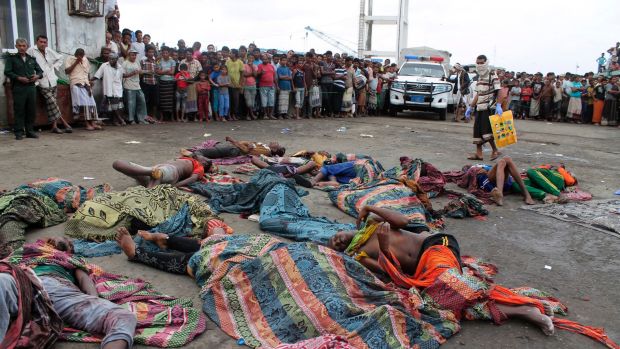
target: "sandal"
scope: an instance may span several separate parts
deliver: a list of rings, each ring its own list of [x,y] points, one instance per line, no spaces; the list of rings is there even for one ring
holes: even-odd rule
[[[499,152],[497,152],[493,154],[492,155],[490,159],[492,161],[496,160],[496,159],[502,155],[502,153],[498,151]]]
[[[51,131],[51,133],[59,134],[63,134],[64,132],[58,128],[53,128]]]
[[[66,127],[68,128],[65,128],[64,132],[67,133],[72,133],[73,131],[74,130],[70,127]]]
[[[473,154],[475,155],[472,155],[466,158],[469,160],[474,160],[483,161],[483,157],[481,157],[477,155]]]

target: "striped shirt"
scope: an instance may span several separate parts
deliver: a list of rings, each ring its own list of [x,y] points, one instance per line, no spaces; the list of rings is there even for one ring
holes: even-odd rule
[[[340,79],[334,78],[333,83],[334,87],[339,88],[337,89],[344,90],[346,87],[346,81]],[[337,68],[333,71],[335,72],[336,76],[341,75],[342,75],[346,77],[348,71],[344,68]]]
[[[479,111],[487,110],[495,105],[495,99],[496,91],[500,90],[501,86],[498,76],[493,72],[489,76],[483,77],[479,77],[476,85],[477,103],[476,109]]]

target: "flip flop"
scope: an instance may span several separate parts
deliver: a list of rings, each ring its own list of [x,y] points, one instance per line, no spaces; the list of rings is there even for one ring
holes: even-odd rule
[[[476,160],[483,161],[483,158],[476,155],[472,155],[466,158],[469,160]]]
[[[503,155],[502,153],[498,151],[496,154],[491,156],[490,160],[493,161],[495,160],[502,155]]]

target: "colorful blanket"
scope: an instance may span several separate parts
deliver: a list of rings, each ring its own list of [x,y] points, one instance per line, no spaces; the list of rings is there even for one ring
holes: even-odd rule
[[[339,231],[356,231],[355,225],[339,223],[324,217],[315,217],[311,216],[308,208],[301,200],[300,196],[296,189],[293,187],[282,184],[277,184],[266,195],[260,207],[260,218],[259,223],[261,229],[273,234],[296,241],[310,241],[326,245],[330,238]]]
[[[167,296],[155,290],[151,284],[139,279],[132,279],[122,276],[104,272],[99,266],[89,264],[84,260],[76,256],[57,250],[41,241],[24,245],[23,249],[16,251],[9,259],[10,263],[34,267],[38,265],[57,265],[70,270],[81,269],[89,273],[95,284],[100,297],[125,307],[136,315],[138,322],[134,339],[135,343],[152,346],[163,347],[179,347],[187,344],[206,329],[206,320],[204,316],[199,310],[192,308],[191,300]],[[64,328],[62,335],[63,340],[79,342],[101,342],[101,336],[70,328]]]
[[[497,267],[470,257],[463,257],[463,273],[457,269],[449,269],[438,277],[435,283],[422,291],[412,288],[408,290],[384,283],[351,257],[322,246],[310,243],[278,243],[268,236],[249,239],[238,236],[227,236],[220,239],[207,240],[198,253],[204,261],[198,269],[202,279],[208,278],[201,291],[204,312],[227,334],[253,348],[283,346],[288,349],[287,343],[296,343],[327,335],[345,337],[350,346],[356,348],[437,348],[460,329],[460,317],[470,320],[492,320],[496,314],[491,314],[487,305],[488,294],[500,290],[508,290],[517,296],[544,304],[545,312],[565,315],[566,307],[546,293],[527,287],[508,289],[494,285],[492,279],[497,271]],[[601,329],[588,328],[564,319],[553,319],[557,327],[585,334],[613,348],[618,348]],[[262,243],[256,243],[258,239],[263,239]]]
[[[152,227],[156,226],[175,214],[185,205],[188,205],[193,226],[192,235],[198,236],[202,234],[204,226],[208,220],[217,218],[210,209],[209,205],[203,202],[197,197],[191,195],[169,185],[160,185],[152,188],[132,187],[124,191],[105,193],[85,202],[68,222],[65,229],[65,234],[75,238],[97,241],[110,240],[114,238],[117,228],[123,226],[128,228],[131,218],[135,218]]]
[[[30,226],[47,227],[59,224],[66,221],[67,217],[64,211],[60,209],[54,201],[39,191],[34,189],[17,189],[12,191],[0,194],[0,258],[6,256],[14,249],[21,247],[25,240],[25,234],[26,228]]]
[[[110,185],[106,183],[90,188],[74,185],[72,183],[62,179],[50,177],[46,179],[40,179],[18,187],[19,188],[29,188],[36,189],[56,202],[60,208],[65,210],[67,213],[76,211],[81,204],[97,195],[111,191]]]
[[[255,174],[248,183],[238,183],[230,185],[224,185],[212,183],[194,183],[189,186],[196,193],[207,197],[211,206],[215,212],[242,213],[257,213],[260,209],[262,203],[265,197],[274,186],[278,184],[284,184],[296,191],[295,182],[291,179],[286,179],[269,170],[262,170]],[[307,191],[299,189],[299,195],[307,195]]]

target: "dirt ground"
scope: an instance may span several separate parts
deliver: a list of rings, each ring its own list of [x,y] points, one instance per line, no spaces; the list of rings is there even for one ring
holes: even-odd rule
[[[379,117],[354,119],[240,122],[228,123],[143,125],[119,128],[109,127],[100,133],[77,130],[74,134],[54,135],[44,131],[39,140],[14,141],[12,135],[0,135],[0,187],[8,189],[36,178],[55,176],[86,186],[107,182],[119,191],[135,184],[111,168],[114,159],[125,159],[147,165],[162,162],[175,156],[180,148],[203,142],[205,132],[220,140],[229,135],[237,139],[264,141],[277,140],[291,151],[313,149],[368,154],[381,161],[386,168],[397,164],[399,156],[419,157],[444,170],[459,169],[468,162],[465,155],[474,149],[471,143],[472,125],[438,121],[432,116],[420,113],[403,115],[397,118]],[[522,210],[520,196],[509,196],[504,207],[491,206],[488,221],[448,219],[445,232],[456,235],[464,254],[480,256],[496,264],[500,269],[497,281],[510,287],[526,285],[549,291],[567,304],[570,318],[585,324],[606,328],[611,338],[620,342],[620,290],[618,286],[620,267],[620,240],[613,236]],[[517,121],[520,142],[503,150],[522,168],[546,162],[563,162],[578,177],[581,187],[599,199],[612,197],[615,190],[620,189],[620,129],[613,128],[528,121]],[[601,348],[602,346],[582,336],[563,331],[547,339],[541,331],[523,322],[512,321],[500,327],[485,322],[465,322],[460,333],[444,344],[448,348]],[[171,295],[192,298],[196,307],[201,307],[198,288],[191,278],[167,274],[138,264],[130,264],[120,255],[91,259],[112,272],[150,280],[160,290]],[[325,192],[313,191],[304,199],[313,214],[349,222],[354,220],[331,205]],[[187,347],[192,348],[238,348],[236,343],[209,321],[208,330]],[[224,213],[224,218],[240,233],[255,233],[259,231],[258,224]],[[65,224],[27,234],[28,242],[44,236],[63,234]],[[57,348],[97,348],[95,344],[58,343]],[[362,138],[359,134],[372,134],[375,138]],[[281,134],[282,128],[289,128],[291,133]],[[336,132],[342,125],[347,128],[346,132]],[[139,144],[124,144],[128,141],[139,141]],[[485,148],[486,159],[491,153]],[[83,180],[92,176],[96,180]],[[438,206],[444,201],[434,201]]]

